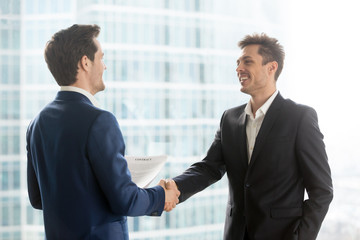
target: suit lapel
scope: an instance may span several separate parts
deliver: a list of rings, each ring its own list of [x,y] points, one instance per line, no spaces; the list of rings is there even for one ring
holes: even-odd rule
[[[241,162],[247,169],[248,165],[248,153],[247,146],[246,127],[246,114],[244,110],[240,115],[239,118],[239,130],[240,136],[239,134],[240,140],[239,139],[240,146]]]
[[[284,99],[279,93],[276,97],[271,105],[268,110],[266,114],[256,139],[255,143],[254,150],[251,157],[250,166],[251,166],[256,159],[259,153],[260,153],[263,146],[266,141],[266,139],[279,114],[279,110],[280,110],[283,103],[284,103]]]

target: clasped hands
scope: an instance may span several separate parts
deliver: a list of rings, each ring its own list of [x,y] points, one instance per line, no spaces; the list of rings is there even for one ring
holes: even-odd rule
[[[161,179],[159,183],[157,184],[163,187],[165,192],[165,201],[164,210],[168,212],[169,212],[174,208],[175,208],[177,203],[179,203],[179,199],[180,193],[174,180],[170,179]]]

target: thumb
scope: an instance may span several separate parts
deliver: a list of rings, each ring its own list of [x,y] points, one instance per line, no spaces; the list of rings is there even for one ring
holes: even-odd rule
[[[159,185],[165,189],[166,189],[165,186],[166,183],[164,179],[161,179],[158,184]]]

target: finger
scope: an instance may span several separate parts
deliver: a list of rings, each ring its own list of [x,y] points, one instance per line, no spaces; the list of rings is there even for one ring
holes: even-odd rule
[[[171,184],[167,179],[165,183],[166,188],[170,189],[171,187],[172,189],[172,185]]]
[[[169,204],[167,204],[165,210],[166,211],[168,212],[172,210],[174,208]]]
[[[166,208],[172,208],[172,203],[171,202],[167,202],[166,204]]]
[[[159,182],[159,185],[165,186],[166,184],[165,180],[163,179],[162,178]]]

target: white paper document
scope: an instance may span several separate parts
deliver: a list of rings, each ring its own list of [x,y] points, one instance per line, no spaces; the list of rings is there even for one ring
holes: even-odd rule
[[[126,161],[127,159],[128,167],[129,169],[132,177],[132,181],[138,185],[138,187],[144,188],[148,186],[154,179],[160,171],[164,165],[167,159],[167,155],[162,155],[160,156],[125,156]]]

